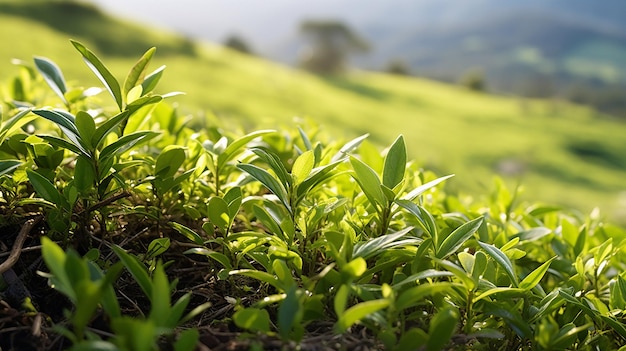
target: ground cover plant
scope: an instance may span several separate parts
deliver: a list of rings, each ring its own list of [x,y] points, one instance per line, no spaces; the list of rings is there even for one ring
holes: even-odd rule
[[[287,130],[256,130],[244,135],[217,127],[191,128],[188,119],[166,101],[176,93],[156,93],[165,68],[148,69],[156,50],[150,49],[130,68],[124,80],[118,82],[102,60],[80,42],[72,41],[75,52],[100,82],[96,88],[67,83],[61,67],[44,56],[24,64],[3,101],[0,131],[0,233],[1,255],[0,348],[5,349],[145,350],[241,349],[370,350],[618,350],[626,341],[626,285],[623,229],[604,222],[597,210],[586,217],[560,207],[520,202],[517,191],[496,180],[492,191],[482,199],[470,200],[444,192],[445,184],[459,180],[451,175],[436,175],[408,158],[405,137],[399,136],[380,151],[364,135],[345,142],[326,137],[313,126]]]
[[[351,71],[342,76],[321,77],[255,57],[245,55],[208,43],[187,40],[182,36],[115,18],[86,2],[56,1],[25,1],[3,0],[0,4],[0,42],[12,44],[0,46],[0,81],[10,86],[17,71],[9,62],[16,58],[32,64],[33,54],[48,57],[61,66],[70,85],[97,86],[99,80],[82,64],[80,55],[67,55],[67,36],[80,41],[97,53],[115,77],[122,80],[138,57],[153,45],[159,47],[159,54],[153,58],[153,66],[167,65],[168,78],[159,83],[161,91],[183,91],[189,93],[167,101],[178,105],[179,114],[197,116],[191,123],[195,129],[219,125],[232,132],[242,125],[240,134],[259,128],[293,129],[297,122],[310,132],[306,119],[313,120],[335,139],[352,139],[369,132],[368,141],[384,148],[401,133],[404,137],[409,158],[438,174],[457,174],[456,180],[446,183],[447,189],[477,197],[484,195],[491,187],[492,174],[498,172],[510,188],[522,183],[521,200],[558,204],[587,213],[597,206],[613,221],[626,225],[623,180],[626,176],[626,154],[616,151],[626,149],[626,124],[590,109],[556,100],[539,100],[474,92],[459,86],[439,83],[418,77],[401,77],[372,72]],[[78,16],[68,17],[68,6]]]

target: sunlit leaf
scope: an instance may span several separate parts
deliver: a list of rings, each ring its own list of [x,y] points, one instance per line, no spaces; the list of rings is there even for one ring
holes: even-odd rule
[[[122,93],[124,97],[139,83],[143,82],[144,77],[146,73],[147,68],[157,48],[153,47],[146,51],[143,55],[135,64],[131,69],[126,78],[124,82],[123,87]]]
[[[57,96],[59,96],[63,102],[67,104],[67,102],[64,95],[67,91],[65,80],[62,73],[61,69],[52,61],[44,57],[35,57],[34,59],[35,65],[37,69],[42,75],[47,84],[50,86]]]
[[[96,75],[105,86],[112,96],[117,104],[120,111],[122,111],[123,101],[122,93],[118,82],[96,55],[79,42],[72,40],[70,40],[74,46],[81,54],[84,60],[88,66]]]
[[[371,314],[389,306],[390,301],[386,299],[379,299],[375,300],[372,300],[359,303],[346,310],[339,318],[334,327],[335,332],[340,334],[345,332],[354,324]]]
[[[382,180],[383,179],[382,183],[389,188],[392,189],[401,182],[404,177],[407,159],[406,148],[402,134],[394,142],[391,146],[385,158],[383,174]]]

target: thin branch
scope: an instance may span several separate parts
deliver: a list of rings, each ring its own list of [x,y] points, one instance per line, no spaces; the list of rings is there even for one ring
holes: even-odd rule
[[[42,218],[42,216],[38,216],[27,221],[26,222],[21,229],[14,243],[8,258],[0,265],[0,275],[12,268],[19,258],[22,251],[22,248],[28,234],[31,230]]]

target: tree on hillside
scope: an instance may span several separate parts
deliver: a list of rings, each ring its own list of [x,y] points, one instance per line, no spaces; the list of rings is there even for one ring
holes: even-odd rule
[[[224,45],[232,49],[243,53],[252,55],[253,51],[247,41],[240,36],[238,35],[231,35],[224,40]]]
[[[301,23],[300,28],[300,32],[309,44],[300,59],[300,62],[303,67],[314,72],[324,74],[330,74],[339,72],[345,68],[347,57],[351,54],[365,52],[369,49],[369,45],[366,40],[358,35],[344,23],[336,20],[308,20]]]

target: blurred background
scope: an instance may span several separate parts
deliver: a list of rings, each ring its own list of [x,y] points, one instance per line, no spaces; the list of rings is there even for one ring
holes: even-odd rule
[[[234,129],[304,126],[314,131],[319,126],[339,139],[370,133],[370,142],[380,148],[391,143],[400,132],[405,135],[411,159],[440,174],[457,173],[450,189],[474,196],[487,196],[494,187],[494,174],[503,178],[510,188],[524,185],[523,199],[576,207],[586,213],[598,207],[610,218],[626,224],[626,2],[619,0],[385,0],[332,0],[304,1],[288,0],[172,1],[146,0],[20,1],[0,0],[0,80],[5,83],[4,96],[14,96],[18,90],[13,83],[20,64],[32,62],[32,55],[48,56],[60,65],[69,81],[98,85],[67,40],[78,39],[94,50],[120,79],[146,49],[157,45],[157,64],[168,65],[163,87],[187,93],[173,101],[193,116],[198,128],[214,125]]]
[[[590,1],[586,0],[391,0],[384,1],[342,0],[297,1],[291,0],[266,0],[261,3],[253,0],[215,1],[180,0],[176,1],[155,1],[93,0],[112,13],[177,31],[192,38],[221,43],[240,41],[248,49],[263,57],[293,65],[298,63],[304,52],[300,25],[307,20],[331,20],[344,24],[369,44],[369,50],[351,58],[351,65],[370,70],[394,70],[450,82],[456,82],[469,76],[483,76],[486,90],[535,97],[562,97],[574,101],[592,104],[605,112],[626,113],[623,87],[626,82],[626,3],[619,0]]]

